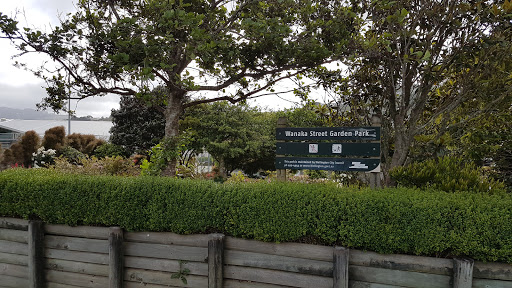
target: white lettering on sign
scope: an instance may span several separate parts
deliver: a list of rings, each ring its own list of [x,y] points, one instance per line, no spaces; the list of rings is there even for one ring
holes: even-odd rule
[[[369,131],[365,130],[363,131],[355,131],[355,136],[364,137],[369,137],[370,135],[369,136]]]
[[[328,132],[329,131],[316,131],[312,130],[314,131],[310,131],[310,137],[326,137]]]
[[[347,137],[367,138],[371,137],[376,138],[377,136],[376,131],[372,130],[368,130],[363,128],[357,128],[354,130],[340,130],[342,131],[330,130],[321,131],[315,130],[300,130],[298,131],[284,130],[285,137],[315,138],[319,137],[326,138],[343,138]]]
[[[352,137],[353,135],[351,131],[330,131],[329,136],[332,137]]]
[[[306,137],[308,136],[307,132],[303,131],[296,131],[298,132],[290,131],[285,131],[285,135],[288,137]]]

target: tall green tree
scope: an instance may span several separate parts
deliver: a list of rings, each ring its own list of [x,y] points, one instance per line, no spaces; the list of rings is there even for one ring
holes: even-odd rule
[[[357,7],[360,18],[359,40],[354,43],[354,53],[347,63],[350,72],[348,77],[336,72],[320,70],[324,85],[331,88],[338,97],[338,120],[350,120],[357,125],[370,125],[372,116],[378,116],[382,119],[383,133],[383,153],[384,171],[406,163],[416,136],[426,132],[434,126],[442,130],[462,122],[452,117],[455,110],[465,108],[465,122],[497,107],[510,105],[510,70],[501,64],[510,49],[510,38],[504,37],[510,29],[512,6],[508,0],[504,3],[496,1],[475,2],[458,0],[448,1],[414,1],[404,0],[394,1],[380,0],[376,1],[361,1]],[[480,90],[480,85],[492,85],[494,89]],[[498,74],[501,80],[494,85],[492,80]],[[387,183],[390,179],[385,172]],[[444,135],[439,129],[438,135]]]
[[[37,52],[48,55],[56,65],[56,69],[36,68],[35,73],[46,80],[48,96],[40,106],[56,109],[65,109],[64,102],[72,92],[78,99],[110,93],[126,96],[136,96],[164,107],[166,137],[177,136],[179,129],[179,118],[185,108],[202,103],[226,100],[235,103],[244,100],[270,88],[278,81],[298,74],[310,68],[331,60],[332,50],[342,54],[352,30],[352,13],[339,1],[287,0],[257,1],[251,0],[223,1],[188,0],[139,0],[117,1],[81,0],[77,2],[77,12],[66,17],[58,27],[47,33],[29,28],[18,29],[16,22],[0,14],[1,37],[10,39],[22,54]],[[185,102],[186,96],[196,91],[211,91],[219,93],[213,98]],[[159,84],[165,87],[166,92],[161,99],[152,98],[150,86]]]
[[[275,143],[275,116],[268,112],[263,112],[256,108],[252,108],[245,104],[232,105],[225,101],[195,106],[187,111],[181,125],[184,129],[188,129],[194,139],[192,145],[197,150],[205,149],[219,163],[221,174],[225,176],[235,169],[241,169],[249,173],[256,173],[259,169],[268,170],[274,169]]]
[[[132,96],[122,96],[120,103],[120,107],[111,111],[111,116],[113,125],[110,131],[110,141],[114,144],[121,146],[126,150],[127,154],[131,154],[136,153],[145,154],[155,145],[159,143],[164,136],[165,119],[162,110],[154,106],[149,106],[143,101]]]

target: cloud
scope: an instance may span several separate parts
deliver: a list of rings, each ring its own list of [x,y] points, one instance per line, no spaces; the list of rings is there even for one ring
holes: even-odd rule
[[[56,19],[59,14],[65,15],[67,13],[75,11],[75,1],[50,0],[41,1],[39,0],[34,0],[30,2],[31,7],[38,10],[51,17]]]
[[[42,99],[46,96],[46,92],[42,85],[43,84],[29,84],[21,86],[16,86],[0,83],[0,106],[3,107],[22,109],[28,108],[33,109],[37,109],[36,104],[41,103]],[[86,99],[80,101],[72,100],[71,109],[74,110],[77,116],[85,116],[90,115],[94,117],[109,117],[112,109],[119,109],[119,97],[115,95],[108,95],[103,97],[97,97]]]

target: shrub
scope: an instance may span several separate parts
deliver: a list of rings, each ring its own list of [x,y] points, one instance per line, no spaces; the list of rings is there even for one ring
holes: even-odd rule
[[[63,126],[57,126],[59,127],[54,127],[47,130],[45,132],[42,142],[42,146],[46,147],[48,149],[58,150],[65,145],[66,134],[65,127]]]
[[[124,148],[118,145],[117,145],[110,143],[105,143],[95,149],[94,151],[94,155],[99,158],[111,157],[120,156],[126,157],[128,156]]]
[[[432,188],[448,192],[465,191],[478,192],[501,193],[505,190],[503,183],[496,181],[491,178],[484,175],[481,169],[477,168],[473,163],[465,163],[462,158],[445,156],[437,159],[428,160],[401,167],[396,167],[390,171],[392,178],[396,181],[399,186],[423,188]]]
[[[51,169],[61,173],[69,174],[90,175],[106,175],[129,176],[136,176],[140,174],[140,169],[135,165],[133,160],[124,158],[120,156],[113,157],[107,157],[100,159],[93,157],[80,157],[76,163],[71,163],[65,158],[61,157],[55,160],[55,164],[50,167]]]
[[[67,141],[68,145],[84,154],[92,155],[94,150],[100,146],[105,143],[105,141],[97,138],[93,135],[74,133],[67,136]]]
[[[512,196],[507,194],[491,195],[484,193],[449,193],[433,190],[424,191],[406,188],[374,190],[346,188],[340,189],[334,184],[270,183],[241,183],[219,184],[213,182],[162,177],[127,177],[67,175],[47,169],[10,169],[0,172],[0,215],[12,217],[38,217],[51,224],[119,226],[131,231],[168,231],[185,234],[216,231],[237,237],[250,238],[267,241],[299,241],[312,238],[318,243],[375,251],[381,253],[399,253],[432,256],[467,256],[482,261],[498,261],[512,263]]]
[[[145,159],[142,160],[141,169],[141,174],[145,176],[157,176],[161,175],[162,171],[166,168],[169,162],[179,159],[182,153],[186,151],[186,147],[190,142],[191,136],[187,133],[182,133],[181,135],[173,137],[164,138],[160,143],[153,147],[149,153],[149,160]],[[186,166],[182,166],[182,170],[187,168]]]
[[[33,167],[35,168],[44,167],[48,167],[48,166],[53,164],[56,153],[56,150],[52,149],[45,150],[45,146],[41,146],[37,151],[33,153],[33,159],[32,157],[33,163]]]
[[[35,131],[31,130],[26,132],[21,138],[21,140],[13,145],[16,147],[16,153],[14,153],[16,158],[21,161],[22,164],[26,167],[30,167],[32,164],[32,154],[37,151],[40,142],[40,138]],[[19,152],[21,155],[15,155]]]
[[[74,148],[69,146],[64,146],[66,147],[63,147],[58,151],[61,157],[66,159],[66,161],[72,164],[76,164],[80,163],[80,159],[84,158],[87,156],[86,155]]]

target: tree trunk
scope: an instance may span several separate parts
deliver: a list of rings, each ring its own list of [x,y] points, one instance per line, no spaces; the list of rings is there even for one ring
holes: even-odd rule
[[[183,100],[186,92],[182,91],[176,91],[170,90],[167,100],[168,102],[164,112],[165,120],[165,137],[170,138],[178,136],[179,132],[179,119],[182,114],[183,110]],[[176,174],[176,169],[177,159],[174,159],[169,162],[167,166],[162,173],[163,176],[169,176],[174,177]]]
[[[394,185],[390,175],[390,170],[395,167],[404,165],[405,161],[406,162],[413,136],[409,135],[410,133],[405,132],[405,129],[397,129],[395,132],[393,144],[394,144],[394,149],[392,157],[390,162],[387,166],[384,172],[384,185],[388,187]]]

